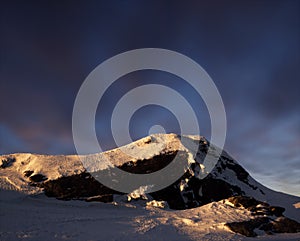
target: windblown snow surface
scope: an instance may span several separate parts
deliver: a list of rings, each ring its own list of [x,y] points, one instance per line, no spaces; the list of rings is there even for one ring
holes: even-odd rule
[[[50,180],[83,172],[85,169],[77,156],[52,156],[29,154],[13,154],[9,157],[15,157],[15,162],[0,171],[0,241],[28,240],[45,241],[50,240],[114,241],[145,240],[205,240],[225,241],[234,240],[273,240],[300,241],[300,233],[267,235],[262,234],[256,238],[250,238],[231,232],[224,223],[242,221],[251,219],[251,214],[246,208],[234,208],[225,200],[214,202],[195,208],[183,210],[172,210],[155,201],[141,200],[128,202],[122,201],[109,203],[87,202],[77,200],[63,201],[47,197],[43,194],[42,189],[29,185],[22,174],[27,170],[32,170],[36,173],[43,174]],[[150,156],[172,148],[179,149],[179,144],[172,135],[160,136],[156,135],[130,144],[125,147],[135,151],[139,157]],[[300,198],[273,191],[251,179],[252,184],[258,186],[265,194],[266,201],[273,205],[278,205],[286,208],[285,215],[300,222]],[[96,154],[99,159],[102,155],[118,157],[114,160],[118,162],[126,158],[118,148],[104,153]],[[156,138],[152,145],[145,145],[148,138]],[[257,193],[251,193],[251,189],[247,195],[260,199]],[[123,200],[121,195],[118,200]]]
[[[53,198],[46,197],[42,194],[31,196],[26,195],[12,191],[1,191],[1,196],[0,203],[1,207],[0,232],[0,240],[45,240],[43,241],[52,240],[101,240],[105,241],[130,240],[211,240],[281,240],[300,241],[300,234],[287,234],[265,235],[258,238],[248,238],[231,232],[223,225],[227,222],[241,221],[250,219],[250,214],[248,210],[242,209],[235,209],[222,202],[213,202],[204,206],[192,209],[176,211],[149,206],[148,207],[140,203],[108,204],[97,202],[90,203],[79,201],[60,201]]]

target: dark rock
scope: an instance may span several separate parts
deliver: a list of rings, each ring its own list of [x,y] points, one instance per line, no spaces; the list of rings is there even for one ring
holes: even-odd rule
[[[269,204],[262,202],[257,200],[252,197],[242,196],[236,196],[228,198],[228,201],[232,203],[236,207],[243,207],[250,210],[254,208],[259,205],[265,206],[269,206]]]
[[[271,215],[274,215],[278,217],[283,216],[283,212],[285,211],[285,208],[277,206],[270,206],[269,209],[271,213]]]
[[[218,171],[221,173],[220,170],[223,172],[224,170],[228,169],[234,172],[238,180],[245,183],[246,184],[254,190],[256,190],[259,188],[249,183],[248,176],[249,178],[249,173],[242,167],[235,162],[234,161],[233,159],[229,158],[227,154],[224,153],[221,157],[222,162],[220,162],[221,169],[217,167],[219,167],[219,165],[216,165]],[[259,190],[263,195],[264,193],[263,191],[259,189]]]
[[[171,209],[180,209],[193,208],[199,206],[204,205],[213,201],[219,201],[234,195],[243,193],[239,187],[232,185],[220,179],[214,179],[209,175],[205,178],[201,180],[194,177],[190,174],[186,173],[181,179],[166,188],[159,191],[150,194],[155,200],[166,201]],[[187,186],[182,192],[180,189],[180,182],[185,179],[189,179]],[[201,195],[199,194],[199,190],[201,190]]]
[[[285,211],[285,208],[277,206],[271,206],[267,203],[263,202],[257,200],[252,197],[242,196],[236,196],[228,198],[228,201],[232,203],[236,207],[243,207],[247,209],[252,212],[252,215],[262,215],[271,216],[273,215],[278,217],[283,216],[283,212]]]
[[[258,201],[252,198],[246,197],[233,197],[228,199],[237,207],[244,207],[251,211],[256,215],[269,215],[271,216],[277,214],[283,216],[273,220],[269,217],[257,217],[248,221],[228,223],[225,225],[233,231],[249,237],[254,237],[258,235],[253,231],[257,228],[264,231],[268,234],[279,233],[293,233],[300,232],[300,225],[298,222],[281,215],[285,209],[281,207],[271,206],[265,203],[255,205]],[[240,202],[236,201],[239,200]]]
[[[14,158],[8,157],[4,159],[2,159],[2,164],[1,162],[0,168],[4,168],[2,169],[12,166],[12,164],[17,160]]]
[[[234,222],[225,224],[229,229],[236,233],[239,233],[245,236],[250,237],[256,237],[257,235],[258,234],[254,231],[255,229],[260,227],[265,224],[269,223],[269,218],[265,217],[260,217],[251,220],[239,222]]]
[[[27,177],[31,176],[34,172],[35,171],[27,170],[25,171],[24,172],[24,176]]]
[[[238,179],[238,180],[248,183],[247,177],[248,179],[249,174],[246,170],[239,165],[237,165],[234,163],[226,163],[226,168],[230,169],[235,172]]]
[[[41,174],[36,174],[29,177],[29,179],[33,182],[42,182],[48,179],[48,178]]]
[[[101,196],[109,194],[113,194],[118,193],[106,187],[100,183],[96,180],[88,173],[83,173],[71,176],[63,177],[59,178],[55,180],[50,180],[42,184],[41,187],[43,187],[46,195],[51,197],[55,197],[59,199],[67,200],[76,199],[80,199],[84,197],[91,197],[101,195]]]
[[[259,190],[261,194],[265,195],[265,191],[264,193],[260,188]],[[256,189],[255,188],[255,190],[256,190]]]
[[[149,159],[133,161],[128,162],[118,167],[124,171],[137,174],[145,174],[154,172],[159,170],[167,166],[175,158],[177,154],[180,155],[185,155],[187,159],[187,157],[186,153],[182,151],[174,151],[176,152],[171,152],[165,153],[162,155],[157,155]]]
[[[194,178],[193,177],[194,182],[198,182],[201,186],[202,190],[202,196],[199,195],[199,190],[194,190],[196,197],[201,200],[203,204],[210,203],[208,202],[215,201],[219,201],[226,198],[233,196],[233,195],[244,194],[244,192],[237,186],[231,184],[223,180],[219,179],[215,179],[210,175],[208,175],[208,176],[201,180]],[[191,182],[191,186],[193,187],[193,182]]]
[[[180,182],[182,180],[178,180],[173,184],[159,191],[151,193],[150,194],[155,200],[160,201],[166,201],[171,209],[176,209],[181,210],[187,208],[188,208],[182,196],[179,188]],[[184,174],[186,175],[182,176],[187,178],[191,175],[187,174]]]
[[[286,217],[280,217],[273,221],[271,221],[263,225],[260,229],[266,231],[266,232],[283,233],[293,233],[300,232],[300,223],[297,222],[297,221],[290,219]]]

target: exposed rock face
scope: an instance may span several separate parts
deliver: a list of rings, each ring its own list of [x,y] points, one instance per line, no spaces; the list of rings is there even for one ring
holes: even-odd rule
[[[262,227],[262,225],[269,223],[269,218],[265,217],[259,217],[251,220],[239,222],[235,222],[226,224],[226,226],[230,228],[233,232],[242,234],[243,235],[249,237],[256,237],[257,235],[257,234],[254,230],[258,228]]]
[[[250,211],[254,218],[246,221],[228,223],[225,225],[233,231],[249,237],[254,237],[258,235],[255,229],[263,230],[266,234],[281,233],[295,233],[300,231],[300,224],[296,221],[283,216],[283,212],[286,210],[283,207],[271,206],[268,203],[259,201],[252,197],[240,196],[235,196],[227,199],[227,203],[231,203],[233,207],[238,208],[244,208]],[[279,217],[274,219],[274,215],[275,216]]]
[[[181,178],[171,185],[164,189],[150,194],[154,199],[158,200],[167,201],[170,208],[175,209],[182,209],[191,208],[206,204],[214,201],[218,201],[236,195],[245,195],[249,189],[254,192],[258,192],[263,196],[263,191],[258,188],[250,177],[247,171],[238,164],[224,152],[223,153],[211,173],[203,179],[197,177],[201,171],[203,160],[207,153],[210,143],[204,139],[200,139],[198,152],[195,158],[195,163],[192,163],[190,167]],[[130,171],[134,173],[145,173],[145,166],[152,166],[152,170],[149,168],[150,171],[161,169],[173,159],[177,152],[172,153],[166,153],[156,156],[152,159],[146,159],[142,161],[138,161],[139,164],[130,166]],[[124,170],[128,170],[124,166],[120,167]],[[158,160],[162,160],[162,162],[156,161]],[[243,183],[242,187],[239,183]],[[147,163],[157,164],[153,165]]]
[[[167,202],[170,208],[175,209],[182,209],[191,208],[228,198],[235,195],[242,195],[246,194],[239,184],[241,182],[249,189],[260,191],[253,185],[249,184],[249,175],[244,169],[225,153],[222,154],[218,162],[212,172],[203,179],[197,177],[201,171],[203,160],[207,152],[209,144],[205,139],[201,138],[199,142],[199,149],[194,162],[181,178],[169,186],[161,190],[150,194],[155,200]],[[39,184],[40,187],[44,188],[46,195],[56,197],[60,199],[80,199],[95,196],[111,194],[116,194],[117,192],[107,188],[98,182],[89,174],[84,172],[79,174],[47,181]],[[163,152],[145,159],[130,160],[117,167],[128,172],[139,174],[151,173],[161,169],[168,165],[174,158],[178,154],[182,156],[188,161],[188,157],[186,152],[176,150]]]
[[[100,198],[100,196],[104,196],[111,195],[116,192],[106,187],[97,181],[88,173],[83,173],[66,177],[62,177],[58,179],[45,182],[38,185],[43,188],[46,195],[51,197],[55,197],[59,199],[65,200],[78,199],[86,199],[89,201],[102,201],[106,202],[109,198]],[[91,199],[96,196],[99,198]]]
[[[159,170],[165,167],[170,163],[172,162],[172,161],[178,153],[179,152],[177,151],[172,151],[162,154],[156,155],[151,158],[142,160],[140,159],[134,161],[130,161],[125,163],[118,167],[119,168],[127,172],[138,174],[146,174],[154,172]],[[181,152],[181,153],[179,153],[183,155],[186,154]]]
[[[285,211],[285,208],[276,206],[270,206],[268,203],[259,201],[253,198],[254,197],[240,196],[236,196],[228,198],[228,201],[234,205],[234,207],[242,207],[249,210],[254,215],[266,215],[273,216],[273,215],[278,217],[283,216],[283,212]]]
[[[17,160],[13,157],[8,157],[3,159],[2,158],[0,168],[4,169],[5,168],[9,167]]]
[[[36,175],[32,175],[28,178],[33,182],[42,182],[48,179],[46,178],[48,177],[43,176],[45,175],[39,174],[34,174]]]
[[[295,233],[300,232],[300,223],[286,217],[281,217],[274,220],[268,217],[257,217],[255,218],[247,221],[228,223],[225,225],[228,227],[234,232],[239,233],[245,236],[250,237],[254,237],[258,236],[257,231],[254,230],[256,229],[261,230],[268,234],[279,233]]]
[[[266,224],[264,224],[261,228],[262,230],[277,233],[293,233],[300,232],[300,223],[297,222],[286,217],[280,217]]]

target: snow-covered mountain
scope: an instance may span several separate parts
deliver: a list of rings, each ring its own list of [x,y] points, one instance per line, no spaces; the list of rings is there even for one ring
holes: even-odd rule
[[[86,156],[88,161],[83,167],[82,160],[77,155],[59,156],[28,154],[14,154],[1,156],[2,163],[0,173],[1,203],[13,209],[12,203],[22,200],[33,209],[33,203],[45,202],[47,207],[50,202],[49,210],[60,205],[68,210],[74,205],[74,211],[81,213],[81,207],[92,208],[98,207],[111,210],[112,215],[121,208],[131,220],[138,219],[133,212],[132,208],[138,209],[142,213],[150,210],[153,217],[142,214],[141,221],[133,221],[132,228],[137,237],[140,229],[145,239],[158,237],[158,240],[171,240],[166,238],[159,239],[161,230],[168,229],[172,234],[172,240],[217,240],[218,235],[223,238],[218,240],[234,240],[232,230],[250,236],[261,234],[252,230],[259,227],[263,227],[262,235],[268,232],[290,232],[277,227],[280,223],[295,227],[293,231],[300,229],[296,221],[300,222],[300,198],[271,190],[254,180],[245,169],[236,162],[230,155],[211,144],[204,137],[196,136],[180,136],[173,134],[156,134],[144,138],[120,148],[101,153]],[[143,174],[157,171],[168,165],[176,155],[186,162],[183,176],[173,183],[161,190],[144,194],[143,187],[136,186],[136,190],[129,194],[120,193],[106,187],[93,178],[109,168],[102,159],[106,158],[117,167],[128,172]],[[92,202],[92,206],[75,202],[47,201],[42,197],[44,192],[46,196],[66,200],[74,200],[99,201],[109,203],[103,204]],[[283,240],[298,240],[298,233],[278,236]],[[7,226],[8,213],[2,209],[1,225]],[[1,235],[4,240],[14,239],[11,233],[1,230]],[[199,146],[196,155],[192,153],[187,143],[193,143]],[[125,240],[140,239],[134,236],[117,239],[113,234],[111,240]],[[239,230],[249,225],[254,227],[247,233]],[[107,223],[111,223],[115,225],[117,221],[105,217]],[[38,240],[40,236],[34,234],[32,240]],[[109,238],[102,238],[94,240],[110,240]],[[269,236],[265,236],[269,240],[276,240]],[[219,156],[216,162],[208,160],[212,160]],[[174,232],[179,232],[178,236],[174,236]],[[97,221],[92,214],[91,219]],[[36,209],[39,213],[43,210]]]

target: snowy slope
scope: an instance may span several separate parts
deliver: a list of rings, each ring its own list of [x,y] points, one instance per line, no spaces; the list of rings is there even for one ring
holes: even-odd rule
[[[235,195],[246,195],[267,203],[286,208],[284,215],[300,222],[300,198],[270,190],[254,180],[236,161],[225,152],[210,144],[205,138],[198,136],[183,136],[186,140],[199,144],[199,149],[194,160],[187,144],[174,134],[156,134],[142,139],[120,148],[97,154],[87,156],[88,161],[84,168],[79,157],[75,155],[65,156],[61,155],[57,156],[29,154],[14,154],[0,156],[2,163],[0,170],[0,240],[155,240],[248,240],[248,238],[232,232],[223,225],[228,222],[235,222],[252,219],[249,211],[243,208],[233,208],[222,200]],[[143,166],[147,165],[154,170],[162,168],[162,163],[157,161],[163,159],[167,155],[171,156],[179,151],[187,154],[187,162],[190,166],[183,177],[173,184],[159,192],[151,193],[151,198],[165,201],[174,209],[186,209],[182,210],[161,209],[146,205],[146,201],[102,203],[96,202],[88,203],[80,201],[70,201],[66,202],[47,197],[43,194],[44,189],[48,195],[68,199],[84,199],[100,194],[110,194],[110,190],[105,189],[102,185],[96,182],[87,172],[100,172],[109,167],[100,160],[107,158],[115,165],[125,170],[131,170],[138,173],[144,171]],[[300,233],[290,234],[262,235],[259,240],[300,240]],[[203,162],[204,157],[210,158],[221,153],[217,162]],[[208,152],[209,145],[212,151]]]
[[[299,241],[300,234],[287,234],[265,235],[261,236],[257,239],[245,237],[230,231],[223,225],[227,222],[238,221],[249,219],[250,213],[244,209],[235,209],[225,204],[221,201],[208,204],[197,208],[177,211],[150,207],[145,207],[132,203],[116,205],[96,202],[90,203],[79,201],[69,201],[67,202],[45,197],[43,194],[32,196],[24,195],[21,193],[10,191],[1,191],[0,200],[1,209],[0,228],[0,240],[11,241],[21,240],[40,241],[61,240],[80,241],[84,240],[97,241],[112,241],[151,240],[197,241],[201,240],[206,241],[210,240],[217,241],[240,241],[267,240]]]

